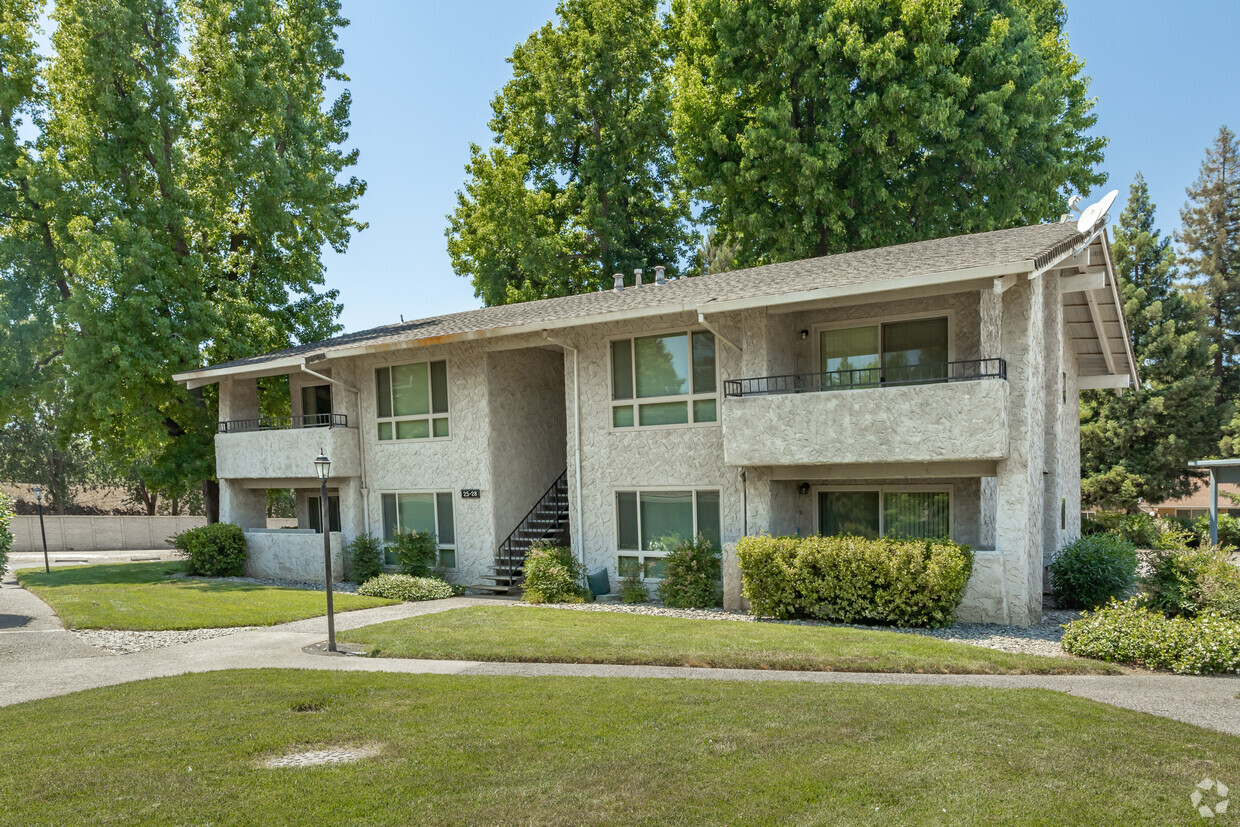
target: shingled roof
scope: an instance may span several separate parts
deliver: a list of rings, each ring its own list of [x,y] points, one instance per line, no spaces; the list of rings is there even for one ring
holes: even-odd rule
[[[1072,224],[1058,222],[912,243],[744,269],[618,291],[612,290],[472,310],[383,326],[177,374],[180,382],[207,374],[249,371],[298,357],[319,358],[355,348],[502,334],[604,321],[609,317],[654,315],[685,310],[727,310],[729,303],[769,299],[769,305],[795,299],[798,295],[835,288],[897,289],[910,279],[944,275],[943,281],[959,280],[967,276],[985,277],[1040,268],[1085,239]]]

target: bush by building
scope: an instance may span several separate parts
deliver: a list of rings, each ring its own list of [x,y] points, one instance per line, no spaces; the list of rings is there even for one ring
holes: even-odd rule
[[[1061,549],[1049,565],[1052,592],[1060,604],[1069,608],[1092,609],[1105,603],[1113,597],[1126,597],[1136,583],[1138,561],[1133,543],[1110,533],[1085,535]]]
[[[522,601],[529,603],[586,603],[593,596],[584,581],[583,569],[572,553],[571,548],[547,544],[536,544],[528,551],[523,569],[524,573]]]
[[[238,577],[243,575],[247,552],[247,545],[242,527],[228,523],[216,523],[187,530],[170,538],[172,545],[187,555],[189,572],[193,576],[214,577]]]

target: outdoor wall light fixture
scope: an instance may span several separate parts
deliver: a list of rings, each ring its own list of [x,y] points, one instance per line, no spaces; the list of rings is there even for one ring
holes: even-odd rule
[[[801,340],[807,340],[809,337],[809,333],[808,329],[802,329],[799,334]]]
[[[331,558],[329,510],[327,484],[330,472],[330,459],[324,454],[320,454],[314,461],[317,476],[321,483],[321,492],[320,501],[321,511],[320,524],[322,529],[325,567],[325,584],[327,604],[328,642],[328,652],[337,652],[334,628],[333,595],[332,584],[332,562]]]
[[[809,483],[804,482],[799,485],[798,491],[802,495],[808,495],[810,491],[810,487]]]

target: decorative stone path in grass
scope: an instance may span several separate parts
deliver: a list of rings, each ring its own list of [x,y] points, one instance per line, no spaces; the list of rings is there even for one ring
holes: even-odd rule
[[[70,630],[74,637],[83,642],[112,654],[123,655],[210,639],[261,628],[257,626],[243,626],[222,628],[205,628],[186,630],[152,631],[90,630]]]

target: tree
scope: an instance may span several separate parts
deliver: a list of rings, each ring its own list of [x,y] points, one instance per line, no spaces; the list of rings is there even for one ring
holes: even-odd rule
[[[445,230],[454,271],[472,280],[476,294],[488,305],[577,293],[612,285],[612,274],[663,263],[672,273],[689,244],[688,208],[675,171],[669,123],[671,92],[668,52],[656,0],[564,0],[557,7],[558,22],[548,23],[515,49],[510,59],[514,75],[493,101],[491,127],[496,145],[487,149],[472,144],[466,182]]]
[[[40,404],[26,416],[12,418],[0,424],[0,480],[10,484],[39,484],[49,511],[61,515],[66,514],[66,507],[73,504],[75,491],[111,482],[109,470],[100,460],[87,439],[62,430],[59,423],[64,422],[57,407]]]
[[[1080,61],[1070,53],[1062,31],[1065,13],[1059,0],[962,0],[952,3],[915,3],[886,0],[774,0],[762,4],[711,0],[674,0],[672,29],[676,46],[674,119],[679,166],[694,197],[706,204],[703,217],[740,248],[740,265],[793,259],[1039,222],[1062,214],[1071,190],[1086,192],[1105,179],[1096,169],[1105,140],[1088,134],[1096,119]]]
[[[1161,237],[1155,226],[1155,209],[1144,178],[1139,173],[1130,188],[1127,204],[1115,228],[1112,255],[1122,287],[1125,314],[1143,387],[1118,396],[1108,391],[1082,391],[1081,400],[1082,499],[1091,504],[1108,508],[1136,509],[1138,499],[1157,502],[1191,493],[1193,481],[1188,472],[1188,462],[1212,452],[1217,441],[1218,417],[1209,402],[1215,387],[1210,368],[1210,348],[1205,337],[1205,316],[1202,304],[1176,287],[1175,255],[1170,238]]]
[[[1240,153],[1235,134],[1223,125],[1202,163],[1196,183],[1186,190],[1190,200],[1181,211],[1181,228],[1179,239],[1184,248],[1183,263],[1190,271],[1194,288],[1204,301],[1209,315],[1208,340],[1213,349],[1213,372],[1216,383],[1214,404],[1221,409],[1240,392],[1240,270]]]
[[[339,147],[347,138],[349,96],[326,101],[325,83],[345,79],[335,31],[344,24],[337,0],[209,0],[181,5],[171,0],[58,0],[54,9],[53,57],[44,66],[0,78],[0,169],[11,214],[0,238],[0,311],[23,340],[25,361],[0,356],[0,390],[23,387],[27,406],[63,382],[63,431],[88,434],[111,466],[129,469],[148,511],[160,495],[181,502],[200,484],[213,517],[213,396],[172,383],[173,372],[332,336],[340,308],[334,291],[322,291],[324,244],[342,251],[359,224],[351,217],[365,184],[339,177],[357,158]],[[13,23],[5,17],[0,57],[20,68],[38,17],[28,13]],[[30,110],[40,131],[33,147],[2,121]],[[41,384],[20,380],[32,374],[48,376]]]

